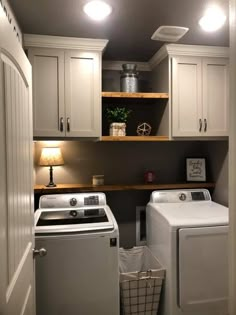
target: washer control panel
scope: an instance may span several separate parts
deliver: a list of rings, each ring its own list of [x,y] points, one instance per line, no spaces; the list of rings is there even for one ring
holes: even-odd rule
[[[93,195],[91,196],[85,197],[84,200],[84,205],[99,205],[99,200],[98,195]]]
[[[60,194],[44,195],[40,197],[39,204],[39,208],[47,209],[63,208],[67,209],[74,208],[81,208],[85,206],[105,206],[106,204],[106,197],[104,193],[77,193],[73,194]]]
[[[179,198],[181,201],[185,201],[186,199],[187,198],[185,193],[181,193],[179,194]]]

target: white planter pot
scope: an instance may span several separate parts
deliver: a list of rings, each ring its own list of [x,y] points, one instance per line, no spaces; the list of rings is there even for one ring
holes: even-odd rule
[[[111,123],[110,126],[110,136],[125,136],[126,134],[126,123]]]

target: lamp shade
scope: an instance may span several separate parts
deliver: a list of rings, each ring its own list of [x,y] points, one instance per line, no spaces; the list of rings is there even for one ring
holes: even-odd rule
[[[45,147],[47,148],[43,148],[42,151],[39,162],[39,165],[44,166],[59,166],[64,164],[64,161],[61,153],[61,149],[57,147]]]

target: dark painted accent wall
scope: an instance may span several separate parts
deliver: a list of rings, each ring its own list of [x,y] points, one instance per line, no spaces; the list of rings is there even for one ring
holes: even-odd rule
[[[227,161],[228,145],[226,141],[174,141],[146,143],[130,142],[113,142],[109,143],[103,142],[88,142],[66,141],[64,142],[35,142],[35,180],[37,184],[47,184],[49,177],[48,168],[37,165],[42,147],[52,145],[61,147],[65,162],[64,166],[54,167],[54,179],[56,183],[91,183],[93,174],[104,174],[106,184],[140,184],[144,182],[144,173],[148,170],[153,170],[156,174],[156,183],[173,183],[185,181],[185,157],[207,157],[207,175],[209,181],[213,180],[218,181],[216,191],[213,195],[215,199],[223,204],[227,204],[228,197],[227,196],[228,187],[227,180]],[[149,200],[150,191],[127,191],[121,192],[117,191],[106,193],[108,203],[112,210],[117,220],[120,231],[120,245],[127,247],[135,246],[136,210],[136,206],[145,206]]]

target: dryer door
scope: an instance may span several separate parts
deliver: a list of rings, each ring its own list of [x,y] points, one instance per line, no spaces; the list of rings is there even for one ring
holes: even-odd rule
[[[227,310],[228,294],[228,227],[224,226],[220,226],[216,227],[194,228],[179,229],[179,266],[178,270],[179,290],[179,305],[182,310],[187,311],[202,311],[206,309],[210,310],[210,309],[219,311],[221,309]]]

